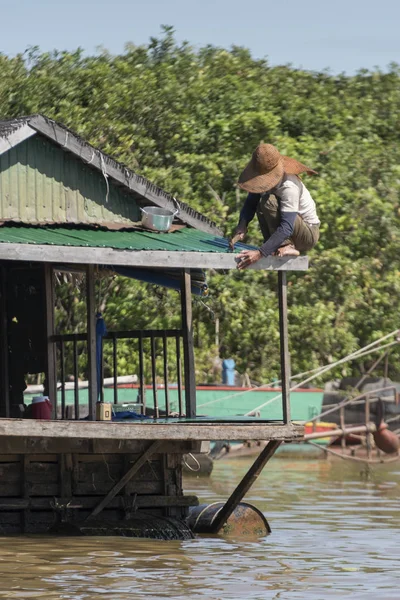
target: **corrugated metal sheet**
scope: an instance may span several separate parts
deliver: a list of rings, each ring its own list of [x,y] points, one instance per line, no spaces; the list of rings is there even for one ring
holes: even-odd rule
[[[155,233],[142,230],[115,231],[77,227],[46,226],[42,227],[7,225],[2,225],[0,229],[0,243],[27,244],[88,247],[99,247],[138,251],[143,250],[156,250],[194,252],[220,252],[225,253],[229,251],[227,239],[208,234],[192,228],[184,228],[171,233]],[[253,247],[242,244],[238,244],[236,250]]]
[[[37,114],[5,121],[0,121],[0,154],[9,153],[11,149],[27,141],[30,136],[38,134],[48,140],[57,148],[67,155],[71,153],[85,169],[94,169],[100,177],[108,177],[108,181],[115,184],[131,198],[139,198],[145,203],[169,209],[174,208],[172,195],[163,190],[143,176],[136,173],[84,140],[80,136],[63,125],[43,115]],[[179,220],[188,225],[209,233],[217,235],[221,234],[215,223],[180,200],[180,209]],[[12,219],[32,224],[43,222],[36,218],[36,211],[31,207],[35,218],[24,217],[13,216]],[[100,225],[106,225],[110,220],[86,219],[80,222],[95,222]],[[65,222],[69,219],[54,219],[45,219],[44,223]],[[75,217],[72,222],[79,222]],[[20,183],[24,185],[23,176]],[[15,165],[14,156],[11,162]],[[5,186],[9,182],[5,178]]]
[[[40,136],[35,136],[16,146],[0,156],[0,221],[11,220],[27,223],[68,223],[97,224],[106,223],[131,224],[140,220],[141,214],[133,196],[117,186],[103,175],[60,147]]]

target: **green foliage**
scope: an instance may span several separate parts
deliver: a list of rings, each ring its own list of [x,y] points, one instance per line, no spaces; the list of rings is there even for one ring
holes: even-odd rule
[[[398,326],[400,178],[400,66],[393,64],[387,73],[363,71],[351,77],[301,71],[286,67],[270,67],[265,60],[255,60],[246,49],[235,47],[229,50],[208,46],[197,51],[186,44],[176,44],[172,28],[164,27],[163,35],[146,46],[127,45],[125,53],[116,57],[104,52],[96,56],[85,56],[82,51],[41,53],[36,47],[12,59],[0,54],[0,114],[8,117],[40,112],[66,124],[92,143],[168,190],[217,222],[228,234],[234,227],[244,195],[238,194],[234,183],[255,146],[261,141],[275,143],[282,153],[292,155],[318,170],[319,176],[305,181],[316,200],[322,224],[320,242],[311,255],[311,268],[307,274],[290,275],[290,306],[292,371],[296,372],[312,368],[343,356]],[[200,303],[195,304],[198,379],[211,380],[215,354],[235,357],[240,372],[248,372],[254,380],[265,381],[278,375],[278,333],[275,274],[263,273],[210,274],[211,295],[207,309]],[[179,294],[162,290],[149,294],[149,286],[118,277],[107,292],[105,316],[109,329],[120,328],[178,326]],[[81,302],[65,290],[60,302],[59,323],[73,330],[83,323]],[[127,347],[120,363],[120,374],[137,369],[134,355]],[[248,241],[259,244],[261,237],[256,223],[251,225]],[[215,348],[215,322],[210,311],[220,320],[219,348]],[[75,303],[75,320],[67,322],[64,309]],[[351,373],[349,365],[343,373]]]

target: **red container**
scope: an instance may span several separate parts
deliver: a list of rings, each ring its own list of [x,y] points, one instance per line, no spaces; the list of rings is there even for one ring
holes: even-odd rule
[[[31,413],[33,419],[51,420],[52,410],[52,406],[48,398],[43,396],[39,396],[32,399],[32,409]]]

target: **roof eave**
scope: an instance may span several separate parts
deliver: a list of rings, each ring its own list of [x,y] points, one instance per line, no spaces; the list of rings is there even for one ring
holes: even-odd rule
[[[131,250],[120,250],[104,247],[75,247],[33,244],[9,243],[0,243],[0,260],[11,260],[68,264],[86,264],[141,267],[154,268],[195,268],[221,270],[237,269],[237,255],[233,253],[176,251],[150,250],[135,251]],[[304,271],[308,269],[308,256],[292,257],[280,257],[270,256],[261,259],[248,268],[255,270],[294,271]]]
[[[3,154],[16,146],[20,143],[35,135],[38,132],[34,129],[27,122],[22,124],[17,128],[9,132],[6,136],[0,138],[0,155]]]

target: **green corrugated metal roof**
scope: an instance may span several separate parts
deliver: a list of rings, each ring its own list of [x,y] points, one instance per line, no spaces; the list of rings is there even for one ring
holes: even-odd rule
[[[64,226],[37,226],[3,225],[0,229],[0,243],[89,247],[108,248],[137,251],[146,250],[157,250],[189,252],[219,252],[225,253],[229,251],[228,240],[224,238],[202,232],[192,228],[184,228],[170,233],[160,233],[138,230],[113,231],[109,230]],[[238,250],[252,247],[239,243],[236,248]]]

